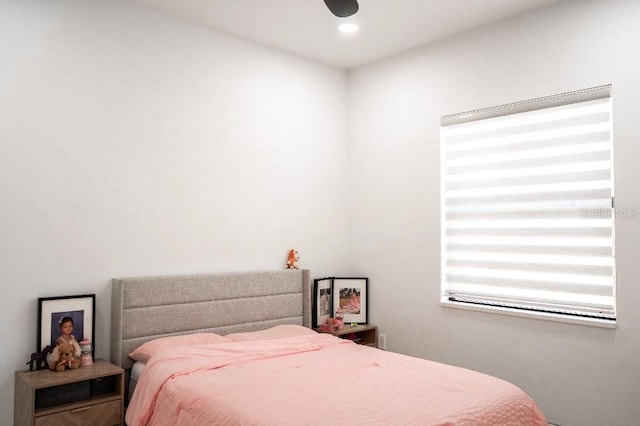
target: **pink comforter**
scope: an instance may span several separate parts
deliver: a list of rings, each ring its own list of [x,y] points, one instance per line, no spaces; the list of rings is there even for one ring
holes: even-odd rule
[[[127,411],[126,419],[129,426],[150,425],[327,425],[467,425],[471,426],[524,425],[528,426],[547,425],[544,417],[532,399],[517,387],[500,379],[469,370],[366,347],[325,334],[319,334],[264,341],[222,343],[165,350],[154,356],[146,366]]]

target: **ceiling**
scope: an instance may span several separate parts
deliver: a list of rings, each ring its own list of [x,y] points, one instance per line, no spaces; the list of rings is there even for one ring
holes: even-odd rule
[[[338,18],[331,14],[322,0],[130,0],[164,12],[203,24],[241,38],[284,50],[311,59],[342,68],[354,68],[433,41],[549,5],[561,0],[359,0],[360,10],[350,18]],[[361,29],[352,35],[340,33],[337,29],[338,24],[346,21],[357,23]]]

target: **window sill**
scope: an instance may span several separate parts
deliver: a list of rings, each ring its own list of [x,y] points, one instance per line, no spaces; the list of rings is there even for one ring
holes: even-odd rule
[[[489,306],[474,305],[461,302],[457,302],[446,300],[440,302],[442,307],[453,308],[504,315],[544,320],[597,327],[616,329],[616,321],[611,321],[594,318],[578,317],[574,317],[566,315],[542,312],[528,311],[510,308]]]

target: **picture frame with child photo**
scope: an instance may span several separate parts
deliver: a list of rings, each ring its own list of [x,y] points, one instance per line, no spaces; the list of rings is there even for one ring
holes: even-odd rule
[[[368,308],[368,278],[335,277],[333,280],[333,315],[341,314],[343,318],[344,324],[368,324],[368,318],[367,314]]]
[[[331,295],[333,283],[333,278],[322,278],[318,279],[314,279],[313,290],[312,322],[312,327],[316,328],[322,324],[325,324],[332,315],[332,304],[333,300]]]
[[[94,343],[95,325],[95,294],[54,297],[38,298],[38,315],[37,352],[43,351],[46,347],[54,347],[59,343],[72,341],[79,342],[88,339]],[[94,355],[95,347],[95,342],[92,348],[92,356]]]

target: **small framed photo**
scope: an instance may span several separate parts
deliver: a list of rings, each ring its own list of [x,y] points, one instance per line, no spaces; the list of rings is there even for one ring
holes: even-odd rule
[[[368,293],[368,278],[333,278],[333,316],[340,312],[343,314],[343,320],[345,324],[353,323],[362,324],[367,324]]]
[[[332,286],[333,278],[322,278],[320,279],[314,279],[313,292],[313,313],[312,324],[313,328],[316,328],[322,324],[326,323],[328,319],[332,314]]]
[[[79,342],[86,338],[92,341],[93,352],[95,352],[95,341],[94,337],[95,329],[95,294],[81,295],[43,298],[38,298],[38,319],[37,352],[41,351],[48,346],[56,347],[56,340],[64,334],[69,332]]]

